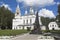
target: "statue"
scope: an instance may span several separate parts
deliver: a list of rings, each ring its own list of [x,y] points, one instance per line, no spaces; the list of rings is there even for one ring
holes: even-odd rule
[[[33,25],[34,25],[34,29],[29,33],[31,34],[42,34],[42,33],[39,22],[38,12],[37,11],[35,22]]]

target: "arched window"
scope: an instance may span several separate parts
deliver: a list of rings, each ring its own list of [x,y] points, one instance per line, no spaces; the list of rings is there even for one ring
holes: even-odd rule
[[[31,25],[32,21],[30,18],[30,23]]]
[[[24,25],[25,24],[25,20],[23,20]]]
[[[28,24],[28,20],[27,18],[27,23],[25,24]]]

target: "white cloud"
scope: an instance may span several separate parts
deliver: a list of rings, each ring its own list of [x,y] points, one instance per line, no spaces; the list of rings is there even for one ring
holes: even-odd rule
[[[54,0],[17,0],[17,2],[22,2],[27,5],[30,6],[34,6],[35,4],[35,6],[39,5],[43,6],[53,4],[55,3]]]
[[[11,10],[12,10],[9,6],[8,4],[4,4],[4,3],[0,6],[2,7],[3,5],[6,9]]]
[[[56,18],[53,12],[49,10],[45,9],[43,9],[39,11],[39,16],[47,17],[52,18]]]

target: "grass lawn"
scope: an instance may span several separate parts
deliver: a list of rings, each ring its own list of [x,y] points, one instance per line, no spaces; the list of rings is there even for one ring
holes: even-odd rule
[[[14,36],[18,35],[29,32],[26,30],[0,30],[0,36]]]

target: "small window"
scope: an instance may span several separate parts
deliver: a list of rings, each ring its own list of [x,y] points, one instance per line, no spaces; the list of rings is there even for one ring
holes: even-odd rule
[[[54,27],[54,25],[51,26]]]
[[[55,26],[56,28],[56,25]]]

